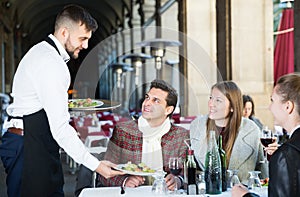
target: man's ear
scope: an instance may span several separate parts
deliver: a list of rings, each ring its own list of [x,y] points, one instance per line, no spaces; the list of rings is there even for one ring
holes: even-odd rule
[[[167,116],[173,112],[174,108],[174,106],[168,106],[166,109],[166,113],[165,113]]]
[[[63,27],[60,32],[61,35],[64,42],[65,44],[69,36],[69,30],[65,27]]]

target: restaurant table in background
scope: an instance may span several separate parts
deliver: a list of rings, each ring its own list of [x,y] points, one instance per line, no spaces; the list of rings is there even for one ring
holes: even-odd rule
[[[151,191],[152,186],[139,186],[141,187],[133,188],[126,188],[125,190],[125,194],[121,194],[121,188],[119,187],[107,187],[89,188],[83,189],[79,196],[80,197],[97,197],[101,196],[112,197],[124,196],[133,197],[142,197],[140,196],[146,197],[155,196]],[[223,194],[215,195],[208,195],[206,194],[205,196],[227,197],[231,197],[231,191],[229,188],[228,191],[221,193]],[[267,187],[263,187],[261,192],[260,193],[261,197],[267,197]],[[177,195],[171,194],[166,195],[169,196],[188,196],[185,194],[175,194]],[[201,195],[188,195],[191,196],[198,197]]]

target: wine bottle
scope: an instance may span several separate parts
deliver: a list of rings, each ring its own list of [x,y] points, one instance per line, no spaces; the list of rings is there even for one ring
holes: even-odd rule
[[[209,135],[207,153],[206,152],[205,167],[205,172],[206,192],[208,194],[221,194],[222,192],[222,176],[221,165],[221,161],[215,136],[215,131],[210,131]]]
[[[185,191],[187,188],[186,188],[188,180],[187,175],[187,167],[188,153],[188,149],[186,149],[186,156],[184,160],[184,167],[183,165],[184,169],[184,176],[183,178],[184,186]]]
[[[222,179],[222,192],[227,191],[227,187],[226,172],[227,171],[226,166],[226,155],[225,151],[222,146],[222,135],[219,135],[219,151],[221,162]]]
[[[187,194],[190,195],[196,195],[198,194],[197,190],[196,179],[196,163],[194,159],[194,151],[190,149],[188,151],[188,158],[186,162],[187,174]]]

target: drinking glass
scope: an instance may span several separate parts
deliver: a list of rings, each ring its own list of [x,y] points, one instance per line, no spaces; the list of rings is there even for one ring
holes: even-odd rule
[[[197,182],[198,190],[198,194],[201,196],[205,197],[206,189],[205,176],[205,172],[201,171],[200,170],[198,177],[198,184]]]
[[[179,157],[171,157],[169,158],[169,162],[168,166],[171,174],[174,174],[172,175],[176,176],[180,175],[181,171],[182,171],[183,167],[182,159]],[[175,184],[174,193],[177,193],[177,184]]]
[[[261,135],[260,140],[263,146],[266,147],[270,144],[275,142],[276,138],[273,138],[272,133],[272,132],[268,127],[264,127],[261,132]],[[265,150],[264,151],[264,159],[259,163],[268,163],[267,156],[267,154]]]
[[[260,171],[249,171],[250,177],[249,175],[248,182],[248,188],[253,190],[256,191],[260,191],[261,189],[261,185],[260,180],[258,175],[260,174]]]
[[[164,177],[166,173],[163,171],[160,171],[156,172],[156,173],[152,175],[155,179],[155,180],[152,186],[152,193],[156,195],[167,195],[167,191],[168,191],[166,183]]]
[[[238,177],[238,170],[231,170],[232,174],[232,175],[229,180],[229,186],[231,189],[234,185],[239,184],[240,184],[240,181]]]
[[[226,176],[227,188],[231,188],[230,183],[231,178],[233,174],[232,170],[228,169],[226,172]]]

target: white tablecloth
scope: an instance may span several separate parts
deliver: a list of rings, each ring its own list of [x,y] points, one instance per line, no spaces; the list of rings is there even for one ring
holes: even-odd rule
[[[125,190],[125,194],[121,194],[120,191],[121,191],[120,187],[107,187],[93,188],[89,188],[83,189],[79,196],[80,197],[97,197],[101,196],[110,197],[120,197],[118,196],[126,197],[124,196],[133,197],[150,197],[155,196],[151,191],[151,186],[139,186],[141,187],[133,188],[126,188]],[[227,197],[231,197],[231,193],[232,192],[228,191],[218,195],[207,195],[205,196]],[[170,196],[178,197],[186,195],[187,196],[186,194],[177,195],[171,194],[167,195]],[[195,197],[199,197],[199,195],[190,195],[188,196]]]
[[[102,196],[109,197],[126,197],[124,196],[131,197],[150,197],[155,196],[151,191],[151,186],[139,186],[141,187],[133,188],[126,188],[125,190],[125,194],[120,194],[121,190],[120,187],[107,187],[93,188],[89,188],[83,189],[79,196],[80,197],[98,197]],[[227,192],[222,192],[222,194],[216,195],[207,195],[205,196],[216,197],[231,197],[231,192],[229,188]],[[260,191],[256,192],[257,193],[262,197],[266,197],[268,196],[267,191],[267,187],[263,187]],[[172,194],[168,194],[168,196],[180,197],[181,196],[187,196],[186,194],[175,194],[177,195]],[[194,197],[199,197],[199,195],[190,195],[188,196]]]

